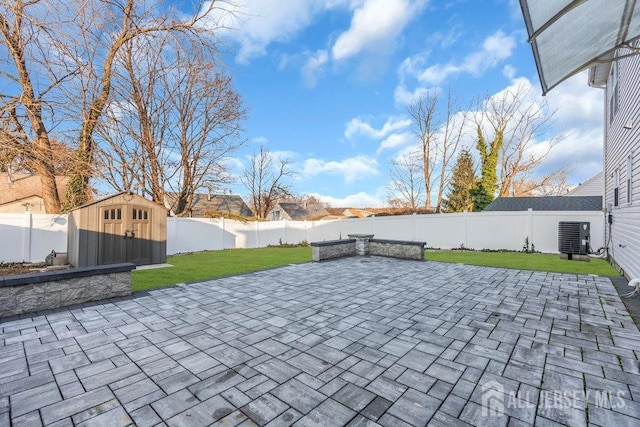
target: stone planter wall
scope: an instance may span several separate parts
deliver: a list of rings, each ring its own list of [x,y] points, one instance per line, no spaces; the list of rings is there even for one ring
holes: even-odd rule
[[[319,261],[350,256],[354,256],[356,253],[356,239],[344,239],[340,240],[336,240],[319,242],[314,242],[310,244],[312,248],[312,261]]]
[[[424,252],[425,242],[404,241],[396,240],[372,239],[373,235],[367,234],[354,234],[349,236],[351,239],[316,242],[311,243],[313,261],[321,261],[329,259],[351,256],[365,256],[372,255],[414,260],[424,260]]]
[[[56,308],[109,298],[131,295],[131,272],[136,266],[131,263],[123,263],[102,266],[17,275],[0,277],[0,317],[4,317]]]
[[[377,239],[369,239],[369,255],[385,256],[390,257],[405,259],[420,260],[424,260],[424,252],[425,242],[417,242],[401,241]]]

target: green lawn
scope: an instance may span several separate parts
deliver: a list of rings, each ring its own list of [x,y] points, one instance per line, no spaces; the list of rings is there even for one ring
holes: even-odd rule
[[[132,272],[132,291],[139,291],[183,283],[195,282],[220,277],[239,274],[298,263],[311,261],[311,247],[274,248],[240,249],[213,251],[168,257],[166,261],[174,267],[136,271]],[[535,254],[512,252],[488,252],[455,250],[453,251],[427,251],[424,258],[428,260],[520,269],[583,274],[594,274],[608,276],[617,276],[617,271],[602,259],[592,259],[588,262],[561,260],[558,255],[546,254]]]
[[[428,260],[488,266],[555,272],[585,274],[594,274],[606,276],[618,276],[617,272],[609,263],[602,259],[592,259],[588,262],[563,260],[556,254],[523,253],[515,252],[489,252],[455,250],[451,251],[427,251],[424,258]]]
[[[282,266],[290,264],[311,261],[311,247],[297,247],[295,248],[272,248],[238,249],[204,252],[185,255],[171,256],[167,258],[167,263],[173,265],[173,267],[136,271],[132,271],[132,292],[155,288],[181,283],[193,282]]]

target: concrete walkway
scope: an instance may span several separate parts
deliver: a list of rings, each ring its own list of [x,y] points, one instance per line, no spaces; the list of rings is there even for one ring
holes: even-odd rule
[[[154,426],[259,425],[352,426],[559,425],[597,425],[609,427],[640,424],[640,334],[609,280],[604,278],[370,257],[294,266],[139,294],[135,297],[22,318],[0,320],[0,426]]]

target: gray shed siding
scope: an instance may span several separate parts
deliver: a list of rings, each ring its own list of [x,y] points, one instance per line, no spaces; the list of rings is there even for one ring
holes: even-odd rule
[[[640,56],[637,55],[618,61],[618,109],[610,122],[611,112],[610,96],[614,93],[610,78],[605,93],[605,132],[604,155],[605,190],[605,206],[612,205],[613,223],[611,229],[610,253],[615,263],[631,278],[640,278],[640,109]],[[631,159],[632,178],[630,188],[631,202],[627,194],[627,158]],[[618,206],[614,206],[614,190],[616,173],[618,177],[619,201]]]
[[[100,236],[102,223],[100,215],[101,208],[113,205],[140,206],[147,208],[151,211],[150,264],[166,263],[166,231],[167,227],[166,208],[160,205],[145,199],[137,195],[129,195],[125,193],[119,193],[80,207],[70,212],[68,218],[68,238],[67,249],[69,262],[76,267],[94,266],[103,264],[100,260]]]

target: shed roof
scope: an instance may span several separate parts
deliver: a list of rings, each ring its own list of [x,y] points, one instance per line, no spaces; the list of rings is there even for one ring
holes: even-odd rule
[[[160,207],[164,210],[167,209],[162,205],[147,199],[137,194],[132,193],[128,190],[124,190],[117,193],[100,198],[86,203],[71,210],[71,212],[80,209],[85,208],[92,205],[97,204],[110,199],[126,194],[130,194],[135,197],[143,200],[149,203],[154,204]]]
[[[485,208],[484,211],[526,211],[531,208],[536,211],[598,211],[602,210],[602,196],[576,196],[572,197],[556,196],[547,196],[543,197],[500,197],[496,199]]]

